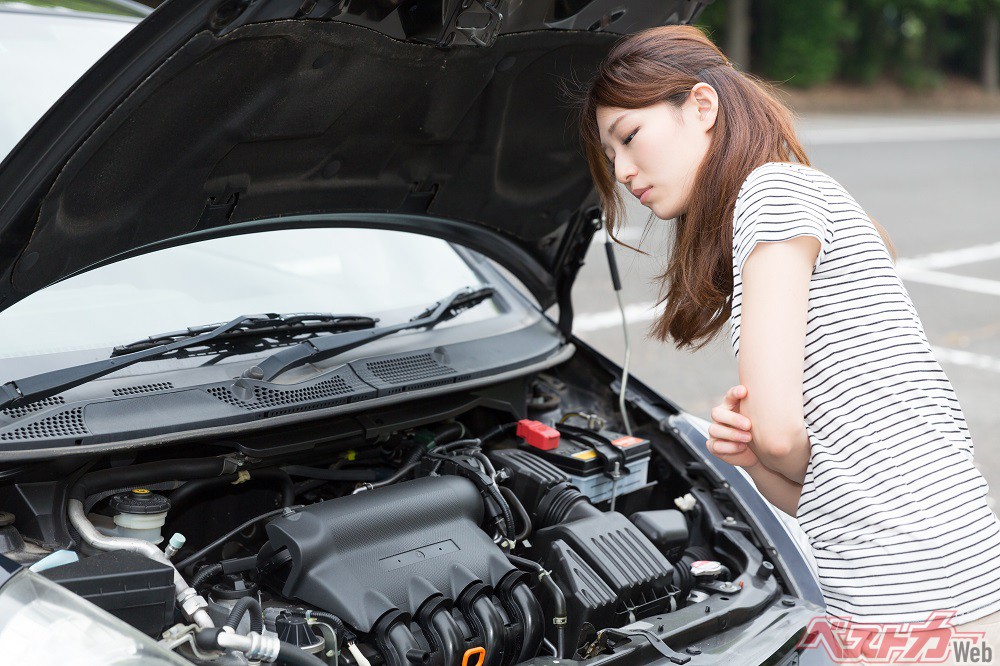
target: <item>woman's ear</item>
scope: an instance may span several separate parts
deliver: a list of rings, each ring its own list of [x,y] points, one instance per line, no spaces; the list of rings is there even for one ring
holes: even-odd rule
[[[692,89],[689,101],[693,103],[698,122],[703,125],[706,132],[710,130],[714,127],[717,118],[718,110],[718,94],[712,86],[704,82],[699,82]]]

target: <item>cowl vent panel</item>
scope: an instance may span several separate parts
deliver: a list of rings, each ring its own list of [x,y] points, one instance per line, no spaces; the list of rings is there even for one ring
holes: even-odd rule
[[[76,437],[88,435],[89,431],[84,421],[82,407],[76,407],[42,419],[0,434],[0,441],[11,441]]]
[[[454,368],[439,361],[434,353],[410,354],[354,362],[351,365],[363,380],[377,388],[380,396],[452,383],[461,378]]]
[[[300,388],[278,389],[253,383],[246,389],[252,394],[243,399],[229,387],[217,386],[207,389],[208,393],[221,401],[248,411],[268,410],[275,407],[294,407],[267,414],[270,416],[344,404],[353,400],[371,396],[371,389],[354,376],[349,369],[344,369],[334,376]]]
[[[23,406],[4,409],[1,413],[11,418],[18,419],[23,417],[31,413],[39,411],[49,407],[64,404],[65,400],[60,396],[53,396],[29,403]]]
[[[174,388],[172,382],[161,382],[114,389],[112,390],[112,394],[117,397],[139,394],[158,392]]]

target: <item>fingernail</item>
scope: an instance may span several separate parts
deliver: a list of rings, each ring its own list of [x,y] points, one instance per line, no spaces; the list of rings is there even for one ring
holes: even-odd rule
[[[752,426],[751,425],[749,420],[745,419],[741,421],[741,425],[743,429],[748,429]]]

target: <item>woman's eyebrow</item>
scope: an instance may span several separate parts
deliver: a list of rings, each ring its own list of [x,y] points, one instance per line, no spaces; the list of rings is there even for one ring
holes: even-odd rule
[[[618,124],[626,117],[630,115],[630,112],[626,112],[621,115],[612,122],[608,129],[608,135],[612,136]],[[607,145],[603,142],[601,144],[602,148],[607,149]]]

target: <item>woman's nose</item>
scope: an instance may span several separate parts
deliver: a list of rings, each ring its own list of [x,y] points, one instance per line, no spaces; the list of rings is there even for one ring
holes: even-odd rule
[[[635,166],[631,161],[621,157],[615,157],[615,176],[617,181],[623,184],[626,184],[637,175],[637,170]]]

